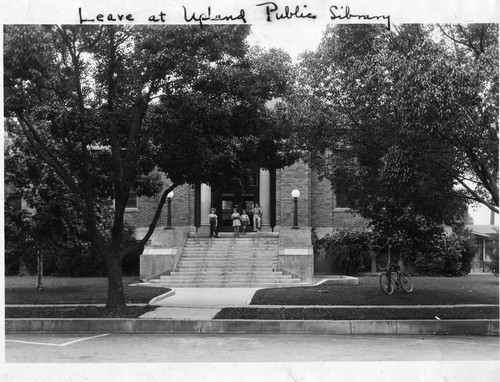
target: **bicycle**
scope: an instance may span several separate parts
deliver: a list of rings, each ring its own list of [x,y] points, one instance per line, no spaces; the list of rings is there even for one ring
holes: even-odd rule
[[[394,284],[397,288],[401,287],[406,293],[410,293],[413,289],[413,285],[412,280],[410,274],[406,271],[400,272],[400,266],[393,263],[391,263],[379,277],[379,282],[381,287],[384,292],[389,295],[394,292]]]

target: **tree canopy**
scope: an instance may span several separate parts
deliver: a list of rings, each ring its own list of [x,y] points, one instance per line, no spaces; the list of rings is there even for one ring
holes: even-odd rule
[[[498,213],[498,29],[496,25],[442,26],[402,25],[393,33],[374,25],[338,26],[328,27],[317,50],[305,53],[296,72],[296,92],[287,98],[281,109],[282,123],[293,126],[298,147],[305,153],[304,158],[324,177],[329,179],[338,193],[346,195],[350,206],[357,210],[389,237],[396,232],[403,230],[404,222],[422,223],[423,218],[434,224],[453,223],[465,216],[466,205],[472,202],[482,203]]]
[[[201,182],[214,183],[219,179],[222,171],[228,176],[239,178],[244,176],[241,170],[245,156],[250,155],[262,166],[284,166],[290,159],[281,148],[283,138],[271,128],[273,115],[265,106],[266,102],[286,91],[291,60],[284,52],[250,50],[246,42],[250,27],[232,25],[198,28],[186,26],[109,26],[6,26],[4,30],[4,60],[5,108],[10,134],[24,136],[37,157],[45,162],[63,182],[83,220],[91,245],[105,257],[108,273],[108,307],[117,308],[124,305],[120,265],[124,256],[144,244],[152,234],[168,193],[180,184]],[[140,195],[150,196],[161,192],[160,203],[145,237],[133,245],[124,242],[124,213],[130,189],[136,189]],[[98,211],[112,200],[114,205],[110,235],[100,226]],[[162,171],[170,180],[167,188],[162,182],[156,171]]]

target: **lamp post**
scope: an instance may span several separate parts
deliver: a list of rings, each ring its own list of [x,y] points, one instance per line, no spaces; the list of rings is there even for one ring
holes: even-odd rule
[[[172,190],[167,196],[167,224],[165,228],[166,229],[173,229],[171,221],[171,204],[174,193]]]
[[[291,193],[292,196],[294,201],[294,220],[292,229],[299,229],[298,222],[298,199],[300,195],[300,191],[296,189],[294,189]]]

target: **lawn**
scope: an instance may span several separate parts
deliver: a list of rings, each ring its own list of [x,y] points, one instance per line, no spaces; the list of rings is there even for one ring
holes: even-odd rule
[[[5,317],[8,318],[136,318],[150,311],[155,309],[155,307],[146,305],[131,305],[119,311],[111,311],[103,307],[90,306],[70,307],[65,306],[57,307],[5,307]]]
[[[336,285],[328,283],[310,287],[264,289],[257,291],[250,303],[256,307],[232,308],[224,308],[216,315],[215,319],[255,319],[278,320],[399,320],[424,319],[440,320],[449,319],[499,319],[499,306],[479,307],[449,307],[455,305],[499,304],[499,279],[492,275],[471,275],[459,278],[413,277],[414,290],[409,294],[399,289],[391,295],[384,294],[379,285],[378,277],[367,277],[359,278],[359,285]],[[395,306],[413,306],[405,308],[396,308]],[[271,307],[271,305],[284,305],[284,307]],[[366,309],[358,306],[372,306]],[[352,308],[343,308],[344,304]],[[423,307],[427,305],[435,305],[432,307]],[[314,306],[328,306],[322,308]]]
[[[264,289],[257,291],[252,300],[250,305],[364,305],[447,305],[470,304],[499,304],[499,279],[492,275],[469,275],[469,276],[453,278],[447,277],[413,277],[414,290],[410,293],[406,293],[400,289],[396,289],[392,295],[385,295],[379,285],[379,277],[360,277],[358,285],[344,285],[323,284],[311,287],[281,288]]]
[[[499,306],[488,306],[486,307],[458,307],[446,308],[440,307],[398,308],[384,307],[362,308],[317,308],[313,307],[307,308],[290,307],[270,308],[224,308],[213,318],[218,319],[247,319],[270,320],[438,320],[461,319],[494,319],[499,317]]]
[[[216,319],[256,319],[279,320],[291,319],[306,320],[427,319],[490,319],[499,317],[499,306],[487,307],[440,307],[454,305],[499,304],[499,279],[492,275],[473,275],[459,278],[413,277],[414,289],[410,294],[397,289],[393,295],[385,295],[380,288],[377,277],[359,277],[359,285],[344,285],[322,284],[318,286],[289,288],[275,288],[259,290],[252,299],[250,307],[234,308],[224,308],[217,314]],[[107,278],[64,278],[46,277],[43,282],[44,290],[39,292],[35,289],[36,277],[5,277],[5,295],[6,305],[51,304],[102,304],[106,303],[107,285]],[[121,317],[128,318],[137,317],[154,308],[149,306],[129,306],[120,313],[111,313],[102,308],[90,307],[26,308],[8,307],[5,312],[7,318],[36,317],[69,318]],[[165,288],[128,286],[139,281],[132,277],[124,277],[124,286],[127,304],[146,304],[153,298],[170,290]],[[396,305],[437,305],[433,307],[414,307],[400,308],[390,307]],[[360,308],[363,305],[382,305],[383,307]],[[286,307],[274,307],[270,305],[283,305]],[[343,308],[343,304],[352,308]]]
[[[5,277],[5,305],[72,304],[105,304],[107,297],[107,278],[80,278],[58,277],[43,277],[43,291],[36,291],[36,277],[27,276],[17,277]],[[129,286],[129,284],[139,283],[138,277],[124,277],[123,282],[125,297],[127,304],[146,304],[153,298],[169,291],[169,289],[164,288]]]

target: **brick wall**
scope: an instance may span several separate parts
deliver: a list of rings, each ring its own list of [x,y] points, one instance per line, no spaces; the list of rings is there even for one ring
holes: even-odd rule
[[[311,172],[308,165],[300,161],[295,164],[284,169],[276,171],[276,226],[281,227],[292,227],[294,203],[290,192],[295,188],[299,190],[301,194],[298,203],[298,227],[331,227],[364,229],[367,225],[366,221],[358,215],[347,209],[336,208],[335,194],[328,180],[319,181],[317,175]],[[172,226],[194,226],[194,188],[189,185],[183,185],[174,190],[174,197],[172,201]],[[148,227],[159,203],[159,197],[153,198],[139,198],[137,210],[127,210],[125,217],[127,221],[135,227]],[[158,223],[159,228],[165,226],[167,219],[167,205],[165,205]]]
[[[297,189],[301,192],[298,202],[298,225],[305,227],[311,226],[310,203],[311,203],[310,184],[310,174],[309,167],[301,161],[280,171],[280,177],[277,177],[280,187],[277,183],[277,211],[279,205],[280,213],[280,225],[284,227],[293,227],[293,221],[294,203],[291,194],[292,190]]]
[[[321,182],[315,173],[311,173],[311,227],[333,227],[333,217],[332,215],[334,206],[334,193],[331,186],[331,182],[324,178]]]
[[[186,226],[193,224],[194,210],[194,191],[190,185],[183,185],[174,189],[174,196],[171,203],[172,217],[172,226]],[[156,211],[161,195],[160,193],[157,197],[148,198],[144,197],[138,198],[138,209],[127,209],[125,215],[126,221],[135,227],[148,227]],[[167,203],[165,203],[159,220],[157,226],[165,227],[167,221]]]
[[[333,222],[332,226],[336,228],[359,229],[366,229],[368,226],[368,222],[357,213],[349,209],[334,209],[333,212]]]

